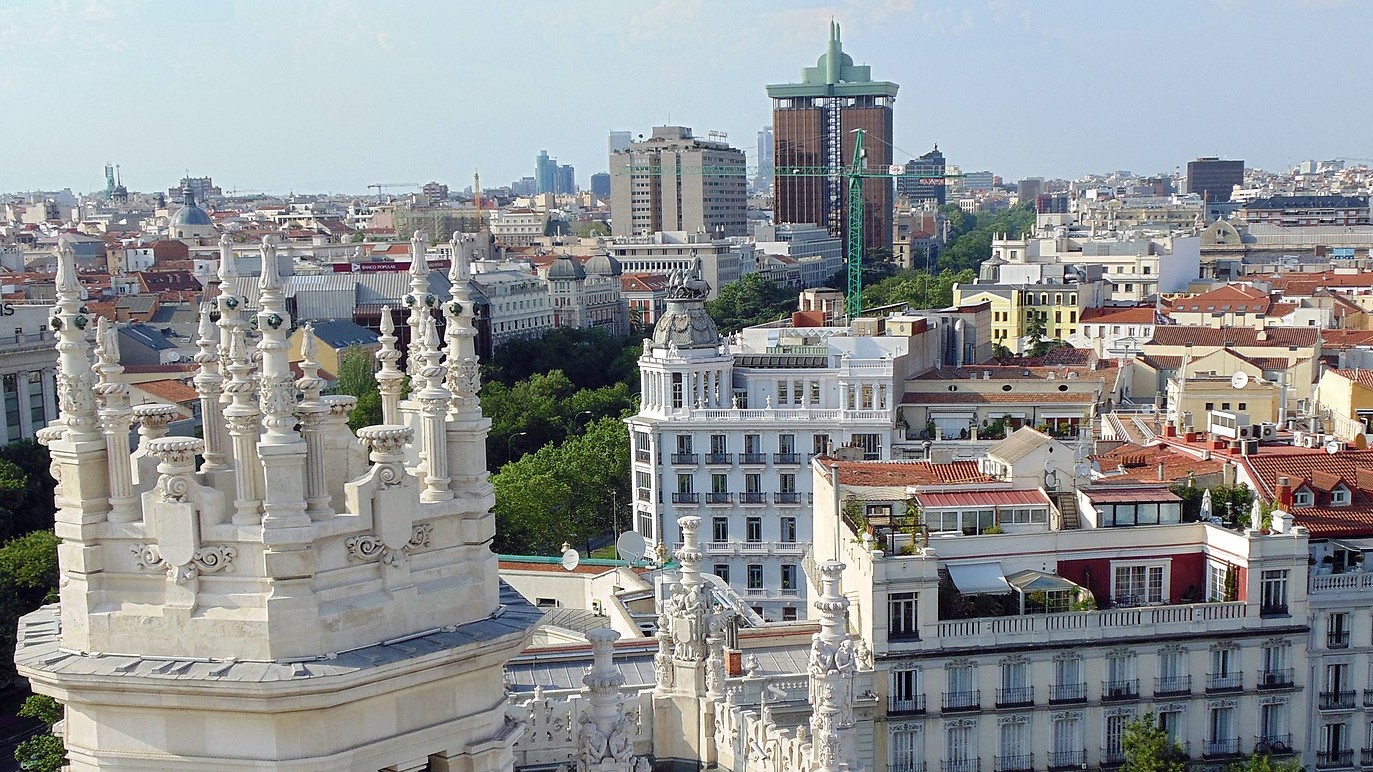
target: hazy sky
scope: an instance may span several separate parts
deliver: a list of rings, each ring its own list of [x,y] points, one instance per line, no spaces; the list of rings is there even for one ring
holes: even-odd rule
[[[131,190],[166,189],[185,171],[212,177],[227,190],[364,192],[368,183],[441,181],[461,190],[477,168],[490,186],[531,174],[540,148],[576,167],[579,185],[606,166],[606,135],[611,128],[644,132],[666,122],[728,132],[730,142],[753,154],[757,129],[771,119],[764,84],[792,81],[823,52],[830,17],[842,23],[845,50],[880,79],[900,84],[895,120],[898,161],[936,144],[964,170],[990,169],[1009,179],[1114,170],[1169,171],[1200,154],[1220,154],[1276,171],[1305,158],[1372,155],[1373,2],[1224,0],[1039,2],[1034,0],[860,0],[780,2],[695,0],[464,2],[213,0],[166,2],[4,0],[0,19],[0,192],[50,188],[98,189],[106,160],[119,163]]]

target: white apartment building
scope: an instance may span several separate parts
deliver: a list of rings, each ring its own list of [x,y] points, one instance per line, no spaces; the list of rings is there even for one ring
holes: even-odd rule
[[[1044,229],[1037,235],[1020,238],[999,237],[992,242],[992,258],[982,268],[984,280],[1006,283],[1040,282],[1048,275],[1061,276],[1062,266],[1070,265],[1082,270],[1100,266],[1101,278],[1106,282],[1106,301],[1117,303],[1138,303],[1160,292],[1171,293],[1183,291],[1200,273],[1200,237],[1173,234],[1113,233],[1102,236],[1091,234],[1070,234],[1066,228],[1060,226],[1051,231]]]
[[[885,334],[863,334],[849,327],[758,326],[723,340],[703,307],[708,288],[702,279],[692,278],[669,286],[667,313],[659,320],[641,358],[642,398],[640,413],[627,421],[631,435],[636,530],[651,542],[672,550],[682,540],[675,524],[682,515],[702,517],[707,569],[727,582],[753,610],[770,621],[804,617],[804,587],[800,565],[811,538],[809,458],[844,447],[860,458],[890,459],[896,414],[906,378],[938,358],[936,326],[926,327],[924,319],[888,323]]]
[[[812,224],[776,224],[760,225],[754,229],[754,248],[757,253],[782,256],[794,260],[800,273],[801,287],[817,287],[845,266],[842,240],[829,234],[827,230]]]
[[[1015,482],[936,485],[864,484],[865,475],[885,464],[840,464],[838,491],[831,471],[816,462],[814,561],[842,560],[850,623],[874,650],[874,688],[879,698],[869,768],[915,772],[938,769],[949,772],[1109,769],[1123,763],[1122,730],[1134,718],[1152,713],[1191,761],[1220,767],[1260,751],[1329,768],[1309,730],[1318,676],[1307,671],[1307,531],[1280,514],[1271,533],[1181,521],[1180,499],[1165,487],[1125,486],[1067,489],[1070,505],[1056,507],[1045,488],[1015,489]],[[840,516],[836,504],[852,496],[868,508],[862,523]],[[1352,700],[1351,681],[1339,680],[1341,707]]]
[[[554,326],[552,302],[547,283],[534,274],[510,269],[477,271],[472,280],[488,303],[489,324],[492,349],[507,341],[518,338],[538,338]]]
[[[751,243],[740,240],[712,239],[705,233],[671,232],[660,232],[640,237],[615,238],[605,245],[609,255],[618,261],[624,273],[669,274],[675,271],[697,271],[710,288],[708,299],[713,299],[720,288],[741,278],[755,266],[754,247]]]
[[[53,350],[55,338],[48,326],[51,313],[51,305],[24,305],[0,301],[0,400],[0,444],[33,437],[35,433],[57,417],[56,376],[57,359]]]
[[[549,220],[549,212],[524,207],[492,211],[489,217],[489,227],[491,235],[497,244],[512,247],[533,245],[545,236]]]

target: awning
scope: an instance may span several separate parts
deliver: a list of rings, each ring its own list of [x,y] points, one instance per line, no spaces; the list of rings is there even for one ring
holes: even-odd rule
[[[1008,582],[1023,593],[1040,592],[1073,591],[1081,589],[1079,585],[1057,575],[1035,570],[1024,570],[1013,573],[1007,578]]]
[[[947,566],[950,576],[958,590],[965,594],[1006,594],[1012,591],[1004,575],[999,562],[983,562],[967,564],[951,564]]]
[[[1038,416],[1042,419],[1084,419],[1084,413],[1080,411],[1076,412],[1050,411],[1041,411]]]
[[[976,411],[971,411],[959,410],[953,411],[931,408],[929,412],[932,418],[936,419],[941,418],[958,418],[971,419],[976,417]]]

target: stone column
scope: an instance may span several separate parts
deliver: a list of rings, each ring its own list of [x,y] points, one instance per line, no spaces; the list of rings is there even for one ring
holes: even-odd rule
[[[331,408],[321,400],[321,392],[325,382],[319,375],[319,365],[315,358],[317,354],[317,346],[312,325],[307,324],[303,334],[301,370],[303,377],[296,382],[296,387],[302,392],[303,398],[296,410],[301,423],[301,430],[306,448],[305,489],[306,512],[312,520],[328,519],[332,514],[327,483],[325,446],[323,434]]]
[[[239,526],[260,523],[263,485],[263,473],[257,450],[257,443],[260,427],[258,406],[253,397],[257,387],[252,378],[253,368],[246,354],[243,330],[235,327],[231,332],[231,340],[228,355],[231,378],[224,392],[232,401],[224,411],[232,443],[232,453],[235,464],[235,511],[231,521]]]
[[[130,406],[130,387],[120,379],[124,368],[119,364],[120,357],[117,329],[102,316],[97,323],[97,338],[99,342],[97,371],[100,377],[95,389],[100,404],[99,411],[100,425],[105,437],[110,491],[109,499],[110,507],[108,518],[112,522],[133,522],[139,520],[141,515],[133,490],[132,465],[129,435],[134,413]]]
[[[200,366],[194,380],[199,398],[205,447],[201,472],[208,474],[221,472],[230,468],[226,462],[225,433],[222,398],[224,380],[220,368],[220,357],[217,344],[217,336],[211,317],[209,305],[201,306],[197,344],[198,352],[193,359]]]
[[[599,628],[586,633],[592,648],[593,662],[583,680],[588,708],[581,718],[577,732],[578,744],[574,756],[578,769],[600,772],[634,772],[639,761],[634,755],[634,724],[624,712],[620,691],[625,679],[613,662],[613,647],[620,634],[608,628]]]
[[[445,430],[445,418],[452,395],[444,385],[446,370],[441,363],[441,355],[434,317],[426,311],[421,327],[421,336],[418,346],[412,344],[411,351],[418,354],[411,359],[419,366],[411,368],[413,377],[417,378],[415,400],[420,405],[421,433],[421,456],[423,460],[424,477],[420,500],[424,502],[443,501],[454,497],[449,485],[448,439]]]
[[[395,425],[401,423],[399,412],[399,401],[405,376],[399,369],[398,364],[401,354],[396,347],[397,338],[394,334],[394,324],[390,307],[384,305],[381,312],[379,343],[380,347],[375,357],[380,363],[380,368],[375,377],[377,381],[382,404],[382,423],[386,425]]]
[[[819,614],[821,630],[813,636],[809,662],[811,717],[810,722],[812,769],[816,772],[836,772],[857,768],[853,712],[854,692],[854,673],[858,667],[859,652],[853,638],[848,632],[846,614],[849,602],[840,592],[840,578],[845,564],[831,561],[820,565],[821,582],[820,595],[813,603]]]

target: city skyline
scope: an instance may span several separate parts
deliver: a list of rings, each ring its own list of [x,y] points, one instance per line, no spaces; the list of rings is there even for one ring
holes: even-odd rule
[[[1357,100],[1338,101],[1344,77],[1311,77],[1311,67],[1284,66],[1320,43],[1320,69],[1334,73],[1360,70],[1359,46],[1373,9],[1342,2],[1151,4],[1133,8],[1126,19],[1115,6],[997,1],[975,5],[907,0],[734,6],[716,2],[603,3],[595,13],[545,2],[507,8],[397,3],[380,16],[350,0],[270,6],[253,2],[153,3],[95,1],[56,5],[32,3],[0,11],[0,50],[12,64],[0,79],[0,97],[29,107],[3,133],[11,155],[0,169],[0,191],[102,188],[105,161],[118,163],[131,190],[163,191],[185,173],[213,176],[225,190],[363,193],[372,182],[437,180],[462,190],[477,169],[488,187],[531,176],[540,149],[577,169],[579,187],[607,168],[606,139],[611,129],[647,134],[654,125],[690,125],[699,136],[718,129],[753,159],[755,132],[770,121],[765,84],[792,81],[823,52],[830,18],[842,25],[845,51],[903,89],[895,104],[895,162],[905,162],[937,145],[963,170],[990,169],[1010,181],[1024,176],[1069,177],[1124,168],[1141,173],[1172,172],[1201,154],[1243,159],[1248,167],[1280,170],[1307,158],[1373,156],[1362,127],[1373,121],[1373,108]],[[1268,120],[1250,106],[1278,97],[1316,105],[1341,104],[1330,120]]]

